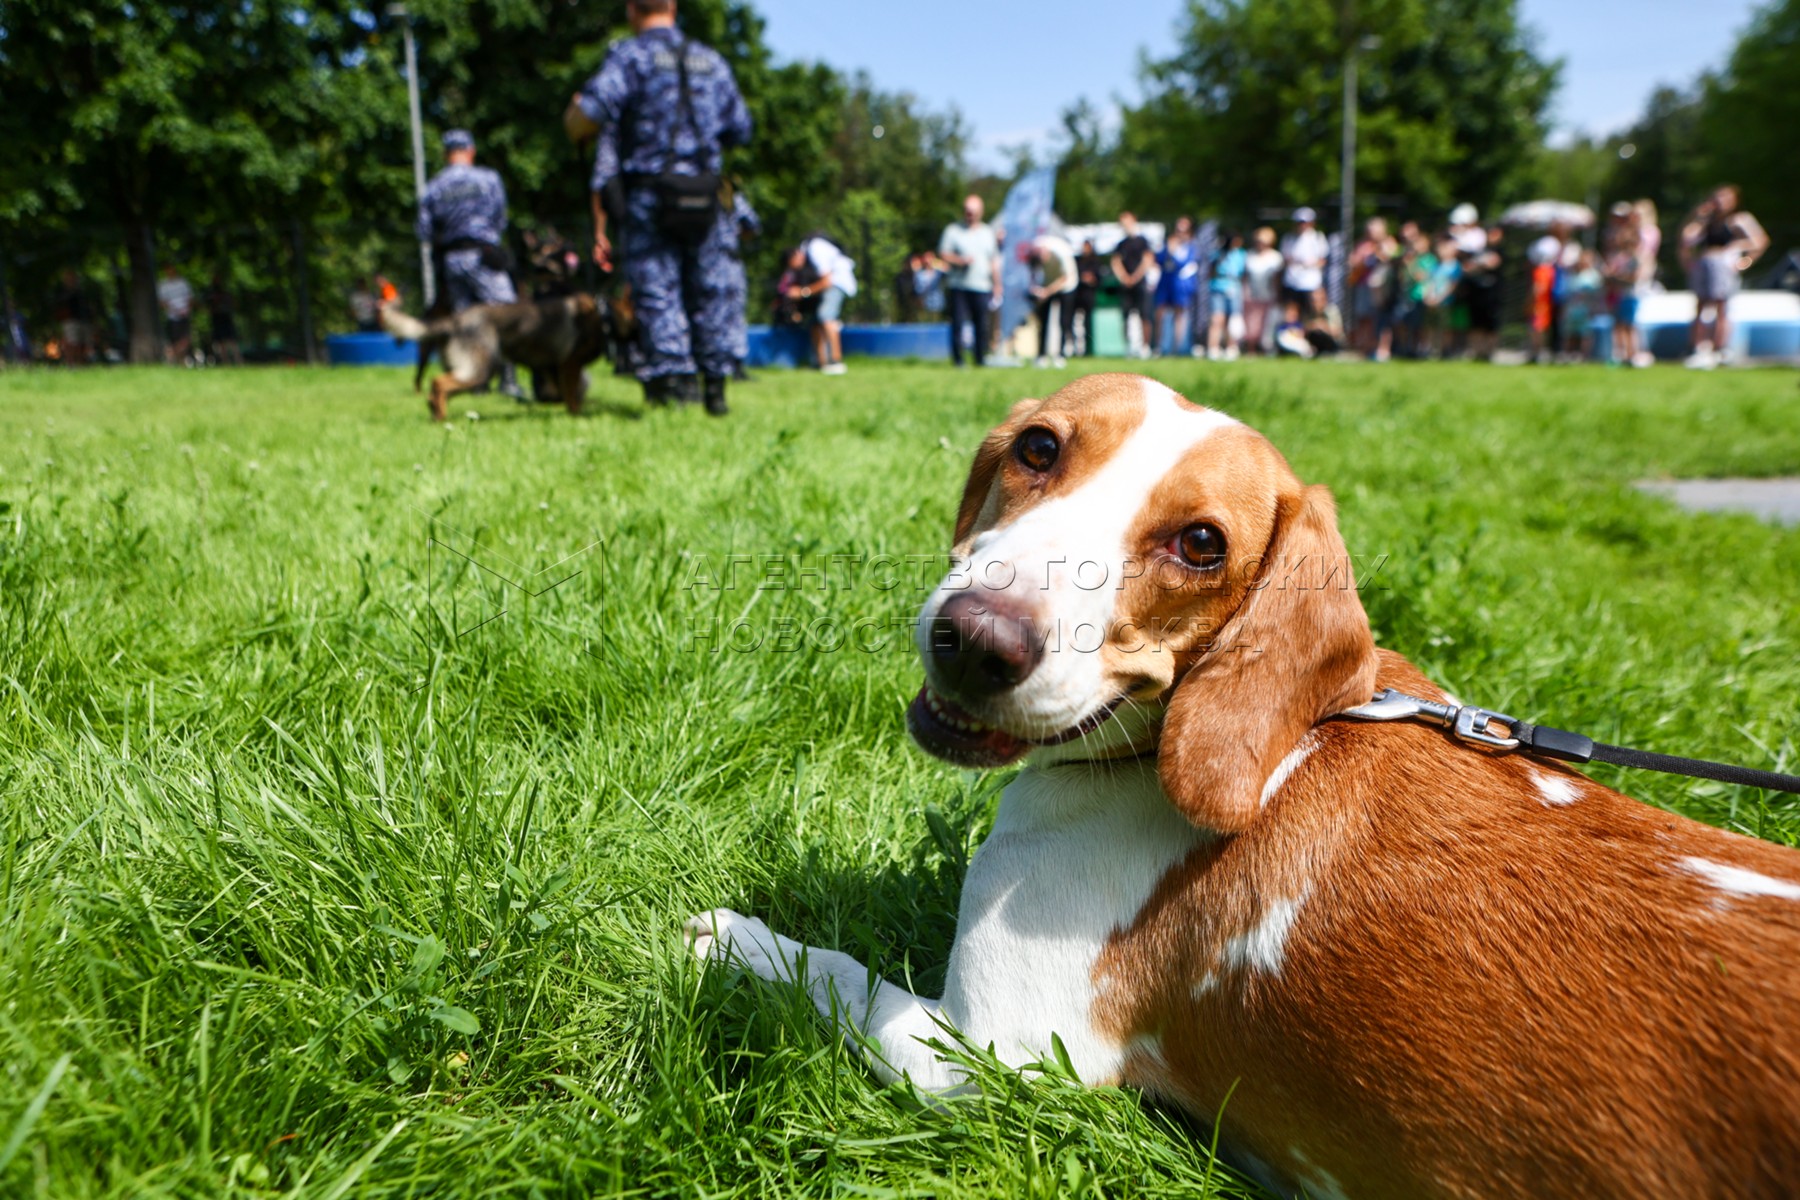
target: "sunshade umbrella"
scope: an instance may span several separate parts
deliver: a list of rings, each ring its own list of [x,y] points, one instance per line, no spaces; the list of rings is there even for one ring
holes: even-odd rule
[[[1501,217],[1501,223],[1510,226],[1545,228],[1559,224],[1577,228],[1586,228],[1594,225],[1595,215],[1591,209],[1579,203],[1553,199],[1541,199],[1515,205],[1505,210]]]

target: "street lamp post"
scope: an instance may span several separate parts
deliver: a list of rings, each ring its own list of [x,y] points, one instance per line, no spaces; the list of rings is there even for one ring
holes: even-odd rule
[[[405,4],[395,3],[388,6],[387,12],[401,22],[408,88],[416,199],[422,205],[426,187],[426,178],[421,103],[416,47],[410,16]],[[435,304],[435,283],[431,245],[423,240],[419,242],[424,306],[427,310]]]
[[[1355,166],[1357,104],[1357,47],[1355,41],[1348,41],[1345,49],[1340,185],[1340,225],[1343,248],[1347,257],[1354,242]]]
[[[1354,243],[1355,198],[1356,182],[1355,160],[1357,139],[1358,94],[1358,61],[1360,52],[1373,51],[1380,46],[1379,36],[1354,37],[1352,5],[1346,0],[1344,11],[1345,54],[1340,185],[1340,216],[1341,236],[1346,257]]]

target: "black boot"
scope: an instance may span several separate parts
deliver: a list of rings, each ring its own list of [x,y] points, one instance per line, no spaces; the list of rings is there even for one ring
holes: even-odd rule
[[[645,404],[655,407],[666,407],[669,401],[674,377],[668,376],[660,376],[642,380]]]
[[[706,375],[704,379],[704,404],[706,412],[714,416],[723,416],[728,414],[728,407],[726,401],[726,377],[717,375]]]
[[[696,403],[700,398],[695,374],[683,374],[670,377],[671,387],[670,397],[679,405],[686,406]]]

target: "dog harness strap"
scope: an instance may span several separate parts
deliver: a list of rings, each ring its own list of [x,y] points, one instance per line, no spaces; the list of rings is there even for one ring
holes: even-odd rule
[[[1644,769],[1800,795],[1800,776],[1633,749],[1596,742],[1584,735],[1528,722],[1479,708],[1435,702],[1384,688],[1369,702],[1334,715],[1364,721],[1425,720],[1448,728],[1459,740],[1474,741],[1503,750],[1518,750],[1541,757],[1579,763],[1594,761],[1635,769]],[[1496,724],[1505,730],[1503,735],[1493,731]]]

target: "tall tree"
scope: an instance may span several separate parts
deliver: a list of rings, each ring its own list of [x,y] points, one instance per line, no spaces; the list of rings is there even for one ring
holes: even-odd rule
[[[1632,151],[1613,166],[1608,190],[1611,196],[1633,199],[1648,198],[1672,218],[1694,202],[1697,190],[1705,186],[1706,165],[1701,161],[1700,100],[1697,94],[1660,86],[1649,98],[1643,115],[1615,139],[1622,146],[1629,145]]]
[[[178,6],[111,0],[5,0],[0,9],[4,70],[0,70],[0,134],[10,151],[0,158],[0,221],[16,228],[76,212],[111,225],[129,260],[130,351],[133,361],[154,361],[159,347],[155,278],[157,225],[166,216],[281,211],[297,220],[352,172],[343,151],[381,128],[380,107],[366,104],[365,29],[350,19],[351,6],[322,0],[303,5],[277,0],[190,0]]]
[[[399,16],[371,0],[182,0],[177,4],[142,4],[134,0],[0,0],[0,253],[25,243],[43,282],[64,262],[129,260],[127,296],[132,358],[153,361],[159,350],[155,278],[158,259],[228,273],[256,326],[262,313],[293,313],[296,267],[307,268],[320,295],[340,294],[353,278],[379,268],[404,279],[418,258],[409,244],[413,198]],[[856,249],[866,223],[870,253],[887,257],[953,208],[968,133],[958,118],[816,63],[776,63],[767,45],[762,20],[747,0],[683,0],[682,28],[722,52],[735,70],[757,126],[755,139],[727,159],[762,212],[768,236],[751,252],[753,273],[772,277],[779,247],[814,227],[833,228]],[[565,141],[558,117],[570,94],[600,66],[610,42],[627,33],[622,0],[408,0],[417,37],[427,140],[435,166],[437,135],[455,125],[475,130],[483,158],[507,179],[515,225],[585,230],[588,162]],[[835,219],[847,196],[855,196],[848,228]]]
[[[1145,67],[1146,102],[1125,111],[1120,143],[1121,178],[1128,192],[1166,213],[1190,206],[1245,217],[1261,208],[1326,200],[1336,193],[1345,56],[1354,46],[1358,55],[1360,107],[1357,165],[1360,195],[1399,197],[1405,209],[1424,213],[1467,199],[1485,205],[1516,197],[1529,179],[1559,67],[1539,58],[1511,0],[1190,0],[1176,53]]]
[[[1117,185],[1118,156],[1114,139],[1109,137],[1097,108],[1084,98],[1067,107],[1061,115],[1060,144],[1057,148],[1058,169],[1056,195],[1056,210],[1066,220],[1079,224],[1113,219],[1123,206],[1123,196]]]
[[[1699,159],[1711,175],[1694,189],[1728,179],[1741,185],[1745,206],[1758,215],[1778,247],[1800,245],[1800,144],[1795,140],[1800,118],[1800,0],[1773,0],[1758,11],[1741,35],[1723,71],[1704,79],[1696,131],[1700,149]]]

